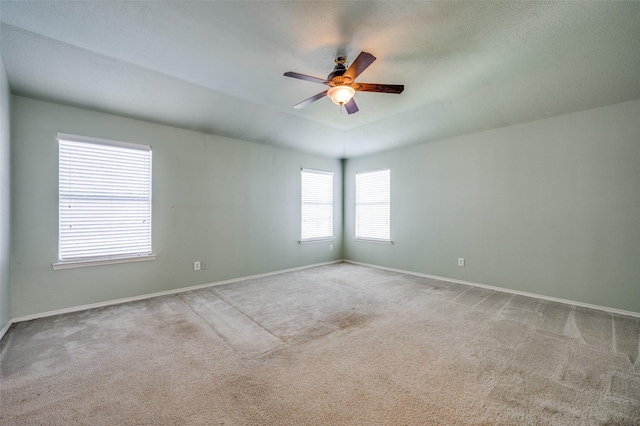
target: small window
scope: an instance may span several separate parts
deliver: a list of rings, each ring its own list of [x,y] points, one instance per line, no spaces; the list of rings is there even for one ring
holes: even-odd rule
[[[302,169],[301,176],[301,240],[327,239],[333,237],[333,172]]]
[[[356,173],[356,238],[360,239],[375,240],[386,242],[390,242],[390,169],[362,172]]]
[[[151,147],[147,146],[62,134],[58,134],[59,148],[59,264],[95,262],[112,263],[118,260],[146,257],[151,256]]]

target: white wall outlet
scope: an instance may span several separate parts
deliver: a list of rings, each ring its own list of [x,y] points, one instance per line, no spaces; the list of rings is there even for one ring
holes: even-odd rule
[[[201,262],[199,261],[195,261],[193,264],[194,271],[198,271],[201,270]]]
[[[465,259],[463,258],[458,258],[458,266],[460,267],[464,267],[465,265]]]
[[[333,244],[330,244],[329,247],[329,251],[332,251],[333,249]]]

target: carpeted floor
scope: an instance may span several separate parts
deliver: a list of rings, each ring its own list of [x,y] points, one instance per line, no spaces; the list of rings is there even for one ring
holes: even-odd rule
[[[409,425],[640,425],[640,364],[638,360],[640,320],[597,311],[344,263],[224,285],[176,295],[15,324],[0,343],[1,381],[1,424],[12,425]]]

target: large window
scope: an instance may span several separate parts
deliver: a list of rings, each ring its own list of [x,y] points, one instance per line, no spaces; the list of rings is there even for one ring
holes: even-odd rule
[[[333,237],[333,173],[325,171],[302,169],[301,176],[301,241],[308,241],[316,239],[325,239]]]
[[[373,240],[383,242],[390,242],[390,169],[361,172],[356,173],[356,238],[361,239]]]
[[[60,268],[122,261],[147,260],[153,258],[151,254],[151,147],[147,146],[62,134],[58,134],[59,146],[59,261],[53,268]]]

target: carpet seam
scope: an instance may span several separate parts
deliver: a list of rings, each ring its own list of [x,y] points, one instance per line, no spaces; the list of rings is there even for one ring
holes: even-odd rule
[[[227,347],[234,353],[239,355],[239,353],[230,343],[225,336],[221,333],[214,327],[201,315],[188,303],[183,299],[182,294],[176,294],[178,300],[182,303],[197,317],[198,317],[201,322],[205,324],[207,328],[214,332]]]
[[[231,302],[234,299],[227,300],[227,297],[222,295],[214,289],[210,288],[211,289],[206,289],[210,292],[226,303],[262,329],[282,343],[287,344],[283,340],[274,334],[246,313],[239,308],[236,304]]]

